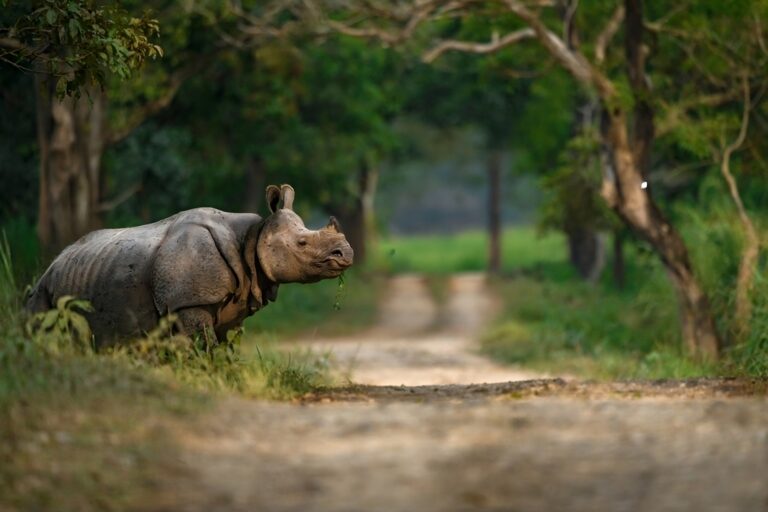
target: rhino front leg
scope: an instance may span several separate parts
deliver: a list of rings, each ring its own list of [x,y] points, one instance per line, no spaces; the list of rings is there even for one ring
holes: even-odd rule
[[[183,308],[176,312],[179,329],[181,333],[188,336],[192,336],[199,333],[205,340],[207,345],[212,345],[217,343],[217,338],[214,329],[214,318],[211,312],[204,308],[200,307]]]

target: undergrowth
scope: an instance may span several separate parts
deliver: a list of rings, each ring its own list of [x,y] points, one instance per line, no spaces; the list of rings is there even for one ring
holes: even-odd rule
[[[90,305],[72,297],[62,297],[52,310],[29,320],[22,312],[22,293],[15,277],[8,244],[3,240],[0,244],[0,440],[0,510],[60,510],[97,511],[130,509],[154,493],[154,486],[170,474],[183,474],[173,437],[174,424],[186,422],[214,406],[216,396],[227,394],[287,400],[329,383],[326,358],[307,353],[288,353],[272,343],[260,343],[255,354],[241,348],[242,333],[233,332],[224,344],[212,344],[207,337],[190,338],[174,335],[171,329],[173,318],[164,319],[157,328],[138,341],[96,351],[85,316]]]
[[[719,375],[768,377],[768,283],[765,272],[768,262],[763,251],[752,286],[752,318],[746,335],[740,334],[733,323],[735,286],[743,242],[742,233],[731,206],[712,199],[706,213],[690,209],[679,209],[676,213],[679,225],[689,247],[693,266],[710,299],[713,313],[724,342],[722,357],[716,364],[697,361],[688,354],[681,344],[675,294],[658,259],[645,246],[627,247],[627,284],[624,290],[617,289],[607,271],[599,283],[592,285],[548,273],[521,273],[515,278],[498,281],[497,287],[504,304],[504,311],[497,323],[483,338],[483,351],[498,359],[552,373],[605,378],[675,378]],[[759,229],[764,233],[765,220],[755,217]],[[559,256],[565,264],[565,250]]]

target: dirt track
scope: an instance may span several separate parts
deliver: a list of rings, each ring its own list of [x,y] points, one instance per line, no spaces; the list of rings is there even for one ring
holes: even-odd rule
[[[768,511],[768,409],[764,382],[709,380],[681,382],[594,384],[553,379],[523,380],[538,376],[497,365],[474,353],[474,336],[493,312],[494,304],[479,276],[465,276],[453,281],[451,298],[442,311],[433,304],[420,279],[410,276],[394,282],[377,328],[356,340],[305,340],[316,349],[332,348],[341,371],[351,371],[352,381],[369,384],[328,391],[292,404],[228,400],[204,423],[179,434],[188,475],[167,488],[174,505],[157,507],[170,510],[405,511],[490,510],[649,511],[682,510]]]
[[[461,274],[453,277],[448,283],[447,300],[441,309],[430,295],[424,279],[417,275],[398,276],[392,279],[382,305],[377,325],[369,331],[349,338],[304,340],[298,343],[321,353],[330,351],[337,370],[355,383],[374,385],[396,385],[461,384],[516,381],[541,377],[541,375],[501,365],[477,354],[476,337],[498,309],[497,301],[488,293],[484,274]]]

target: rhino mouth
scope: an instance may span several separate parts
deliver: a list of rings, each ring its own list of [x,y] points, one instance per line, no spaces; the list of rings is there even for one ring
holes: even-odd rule
[[[332,270],[338,270],[343,271],[351,266],[351,261],[341,258],[329,257],[322,261],[323,266]]]
[[[350,267],[352,263],[349,259],[341,257],[332,256],[326,258],[319,262],[318,266],[322,267],[326,271],[332,273],[334,277],[340,274],[345,270]]]

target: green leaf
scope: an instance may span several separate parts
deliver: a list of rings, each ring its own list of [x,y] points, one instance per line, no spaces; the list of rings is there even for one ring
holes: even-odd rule
[[[48,9],[46,12],[46,19],[49,25],[54,25],[56,22],[57,18],[57,14],[55,10],[53,9]]]
[[[80,310],[84,312],[93,312],[94,309],[90,301],[82,299],[75,299],[68,303],[67,309],[72,310],[76,309]]]
[[[75,297],[71,295],[64,295],[57,300],[56,305],[56,309],[62,311],[66,309],[67,309],[67,304],[71,301],[75,299]]]
[[[40,330],[48,330],[52,328],[55,324],[59,316],[59,312],[56,310],[50,310],[47,312],[42,314],[42,317],[40,325]]]

